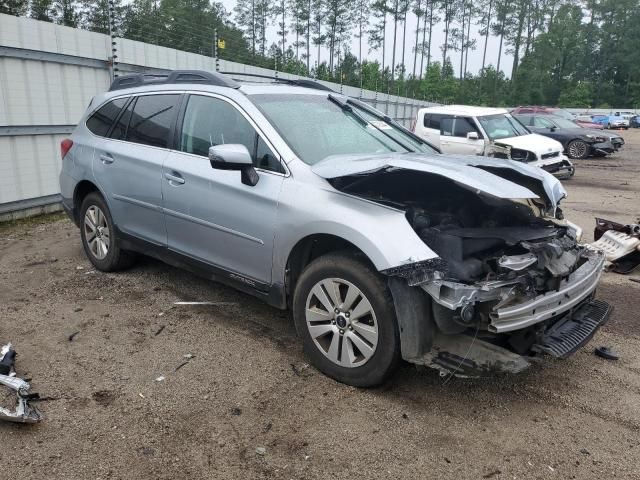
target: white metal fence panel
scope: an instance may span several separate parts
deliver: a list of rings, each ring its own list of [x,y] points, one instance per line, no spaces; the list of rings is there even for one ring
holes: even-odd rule
[[[109,64],[111,41],[107,35],[52,24],[31,19],[0,14],[0,214],[57,200],[60,163],[59,141],[72,131],[93,96],[108,89],[110,81]],[[217,68],[215,58],[125,39],[118,39],[117,44],[121,73],[150,70],[197,69],[213,71]],[[359,98],[408,126],[420,106],[432,105],[424,102],[323,81],[321,83],[343,94]],[[299,76],[219,59],[219,71],[291,78],[304,78]]]

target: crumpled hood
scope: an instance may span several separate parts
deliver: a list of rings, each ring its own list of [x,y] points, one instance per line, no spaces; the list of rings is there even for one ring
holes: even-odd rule
[[[392,154],[350,155],[332,155],[310,167],[314,173],[324,178],[329,179],[352,175],[369,173],[388,168],[397,168],[430,173],[448,178],[456,183],[469,189],[479,191],[497,198],[508,199],[532,199],[540,197],[526,187],[477,167],[485,167],[502,168],[515,171],[540,182],[547,196],[547,201],[555,208],[566,193],[565,189],[555,177],[539,168],[528,164],[507,160],[476,156],[406,153],[390,153]]]
[[[537,134],[529,134],[515,137],[503,138],[495,140],[495,143],[499,145],[507,145],[516,148],[531,151],[539,155],[554,152],[563,152],[563,147],[561,143],[555,140],[545,136]]]

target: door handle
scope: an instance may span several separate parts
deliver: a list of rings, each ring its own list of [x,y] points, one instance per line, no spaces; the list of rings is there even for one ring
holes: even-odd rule
[[[184,184],[185,182],[184,178],[175,172],[172,173],[165,173],[164,175],[167,180],[171,183],[176,184]]]
[[[114,158],[109,154],[101,154],[99,158],[103,164],[111,164],[114,162]]]

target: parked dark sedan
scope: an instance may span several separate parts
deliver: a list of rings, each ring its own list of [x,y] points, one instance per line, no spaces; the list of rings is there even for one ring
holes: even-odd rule
[[[630,128],[640,128],[640,115],[636,115],[630,118],[630,125],[629,123]]]
[[[619,149],[625,143],[621,136],[609,134],[599,130],[593,130],[576,126],[573,122],[557,116],[545,114],[537,115],[533,114],[513,115],[530,130],[535,133],[555,139],[561,143],[568,157],[574,159],[584,159],[591,155],[608,155]]]

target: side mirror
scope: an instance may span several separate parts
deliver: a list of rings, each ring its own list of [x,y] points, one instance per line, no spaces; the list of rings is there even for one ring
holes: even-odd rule
[[[241,180],[244,185],[254,186],[259,182],[259,177],[254,168],[252,158],[246,146],[239,144],[223,144],[210,147],[208,153],[211,167],[215,169],[226,170],[239,170],[241,173]]]
[[[477,132],[468,132],[467,135],[467,139],[474,140],[478,140],[479,138],[479,136]]]
[[[552,126],[550,128],[549,126],[549,130],[552,132],[555,132],[556,130],[556,126]]]

